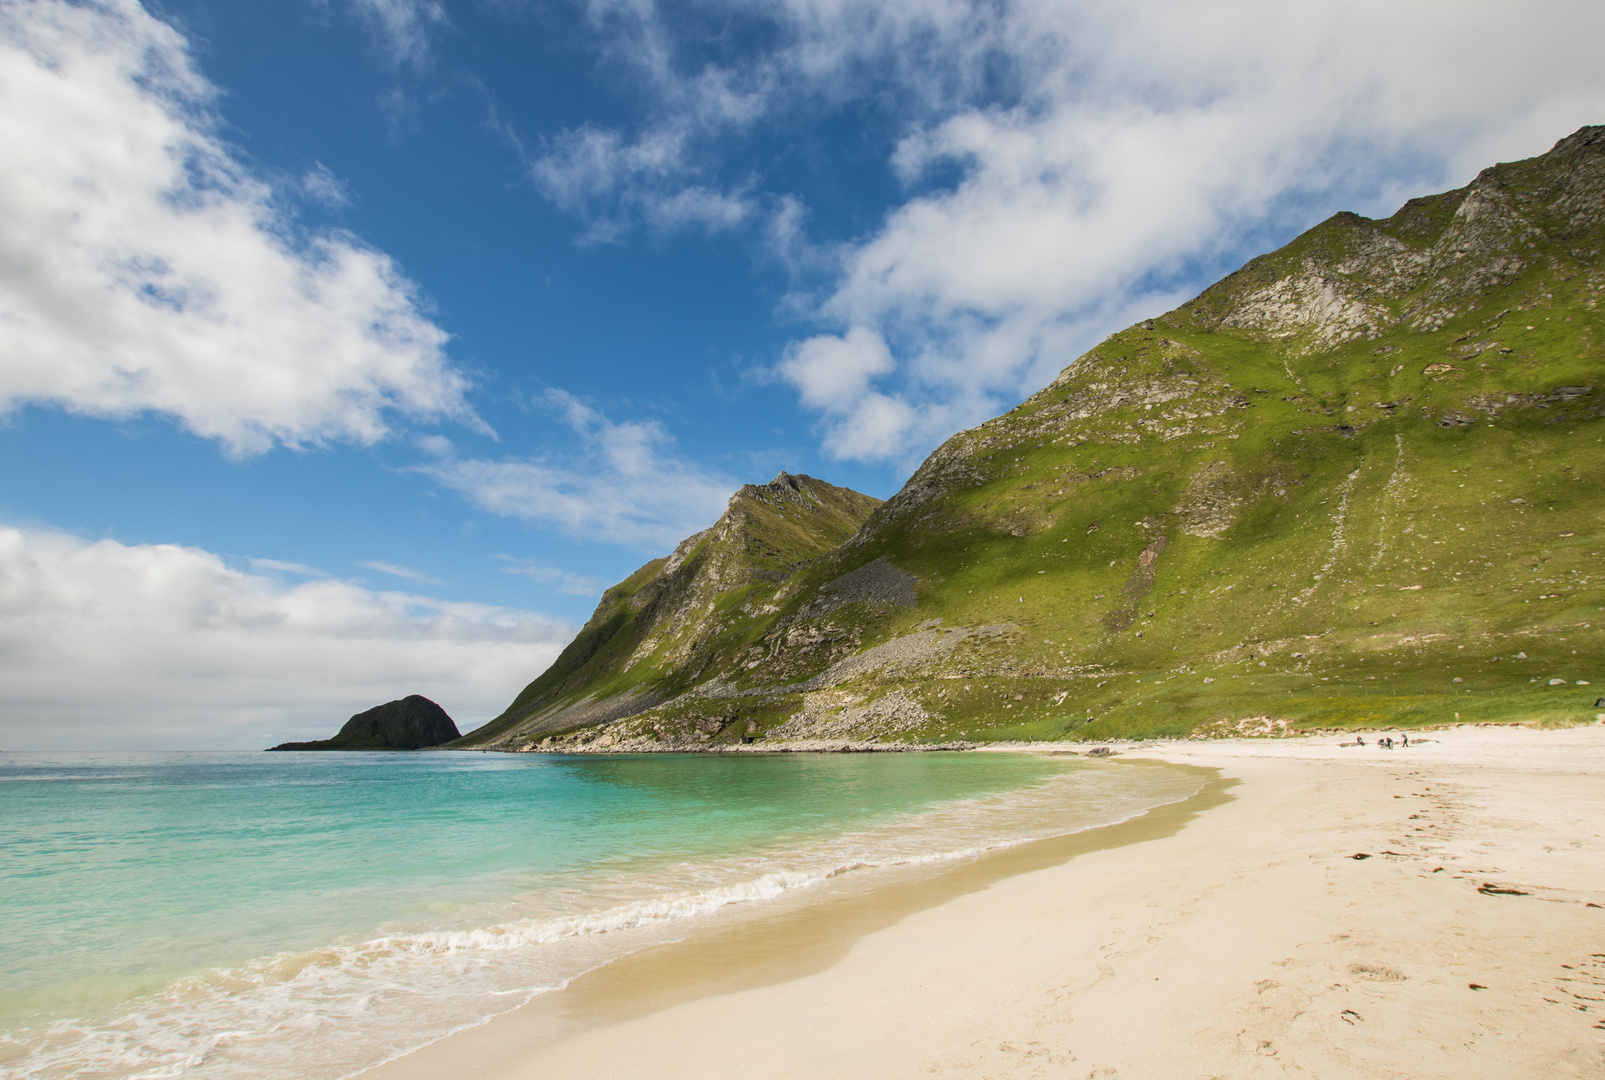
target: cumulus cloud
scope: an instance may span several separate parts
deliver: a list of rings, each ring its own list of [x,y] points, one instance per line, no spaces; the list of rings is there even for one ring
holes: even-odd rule
[[[544,403],[559,413],[574,433],[573,450],[565,456],[498,460],[448,458],[415,467],[487,511],[559,529],[575,537],[654,547],[672,546],[689,534],[714,523],[737,484],[710,472],[674,452],[673,440],[658,422],[646,421],[614,421],[564,391],[550,391]]]
[[[91,542],[61,533],[0,527],[0,741],[6,749],[134,747],[171,748],[244,748],[333,734],[353,712],[414,692],[438,700],[466,731],[499,713],[523,685],[551,663],[574,629],[537,613],[374,590],[327,578],[293,584],[232,568],[214,553],[191,547]],[[274,569],[310,570],[284,563]]]
[[[872,379],[895,372],[897,364],[880,332],[856,325],[842,335],[819,335],[790,345],[778,367],[779,375],[798,389],[804,405],[830,416],[825,442],[827,450],[839,457],[880,458],[895,457],[913,433],[922,441],[931,437],[930,425],[943,423],[947,417],[931,414],[919,415],[906,402],[871,389]]]
[[[664,200],[680,188],[705,187],[758,133],[808,129],[848,100],[876,110],[894,133],[884,164],[904,192],[877,227],[836,247],[822,282],[809,280],[787,308],[815,322],[774,368],[817,416],[828,453],[867,461],[915,458],[955,426],[982,419],[1038,387],[1103,333],[1169,307],[1275,240],[1337,209],[1388,213],[1408,196],[1467,182],[1480,165],[1539,152],[1580,125],[1605,119],[1605,70],[1594,55],[1605,24],[1605,7],[1582,0],[1553,0],[1514,17],[1510,4],[1488,0],[1290,5],[1267,0],[1133,0],[1116,6],[1092,0],[832,0],[777,0],[728,15],[762,45],[710,54],[692,34],[676,37],[676,4],[595,0],[592,19],[609,34],[608,56],[648,86],[633,137],[606,135],[620,155],[667,140],[674,152],[651,168],[571,169],[561,204],[582,215],[603,213],[622,174]],[[805,208],[780,176],[747,177],[743,224],[763,227],[792,267]]]
[[[415,288],[388,257],[340,231],[309,232],[299,227],[287,202],[219,137],[212,107],[216,91],[197,70],[182,36],[131,0],[68,3],[61,0],[0,1],[0,291],[0,412],[34,402],[102,418],[159,412],[237,455],[335,441],[369,444],[388,434],[393,417],[475,419],[464,399],[467,383],[442,351],[447,336],[423,311]],[[308,194],[327,201],[346,197],[328,170],[315,170],[302,184]]]

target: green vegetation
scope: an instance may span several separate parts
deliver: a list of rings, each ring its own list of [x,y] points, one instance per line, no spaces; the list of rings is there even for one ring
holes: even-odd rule
[[[774,602],[800,566],[833,550],[852,537],[880,500],[807,477],[782,473],[768,485],[742,487],[717,525],[684,541],[669,558],[653,560],[605,593],[592,618],[548,670],[528,685],[502,715],[453,744],[458,747],[523,745],[533,736],[559,735],[613,720],[674,697],[746,645],[781,610]]]
[[[1586,128],[1543,157],[1487,169],[1469,188],[1412,201],[1386,222],[1341,213],[1166,315],[1113,335],[1016,410],[949,439],[885,506],[833,487],[827,513],[796,504],[790,516],[731,518],[611,590],[578,640],[497,722],[464,740],[505,745],[546,730],[575,741],[714,741],[770,731],[794,738],[858,723],[860,736],[916,741],[1167,736],[1505,720],[1592,722],[1605,685],[1605,325],[1598,307],[1605,290],[1605,128]],[[737,545],[754,572],[700,580],[695,618],[666,633],[660,600],[637,600],[713,544]],[[891,591],[845,602],[830,583],[879,559],[917,579],[910,608]],[[629,719],[580,710],[554,726],[530,728],[524,717],[578,699],[632,703]],[[895,697],[895,717],[857,713]],[[831,666],[903,650],[885,663]]]

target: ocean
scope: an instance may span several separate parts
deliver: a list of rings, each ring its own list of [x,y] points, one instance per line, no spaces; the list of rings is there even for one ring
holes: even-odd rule
[[[5,753],[0,762],[0,1075],[10,1079],[174,1077],[337,1080],[510,1010],[602,963],[769,905],[804,902],[843,887],[872,887],[877,875],[935,870],[996,848],[1115,822],[1196,793],[1202,782],[1186,772],[1026,754],[801,754],[560,756],[441,753]]]

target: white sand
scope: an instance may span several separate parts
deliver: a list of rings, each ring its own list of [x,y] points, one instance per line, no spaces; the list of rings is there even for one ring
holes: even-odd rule
[[[1410,749],[1338,747],[1338,737],[1169,744],[1140,754],[1217,768],[1240,781],[1230,802],[1205,812],[1173,836],[1083,855],[1061,866],[1012,877],[863,937],[830,969],[782,983],[684,1002],[623,1022],[583,1028],[542,1046],[516,1013],[374,1075],[463,1075],[507,1080],[762,1077],[1388,1078],[1605,1077],[1605,726],[1558,731],[1488,728],[1431,733]]]

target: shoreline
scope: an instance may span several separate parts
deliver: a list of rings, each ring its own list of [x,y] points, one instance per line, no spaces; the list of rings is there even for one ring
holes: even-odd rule
[[[949,755],[515,759],[359,754],[238,754],[143,762],[121,755],[49,755],[13,778],[30,781],[12,829],[18,835],[62,835],[61,821],[97,824],[57,858],[26,863],[44,887],[18,890],[12,919],[0,1073],[126,1076],[200,1071],[211,1077],[339,1080],[396,1054],[478,1025],[613,958],[747,918],[973,858],[979,852],[1134,815],[1152,804],[1189,797],[1200,785],[1184,772],[1094,768],[1026,753],[965,759]],[[153,836],[169,873],[154,877],[129,851],[150,852]],[[123,895],[113,910],[93,902],[108,888]],[[267,819],[269,845],[248,843]]]
[[[507,1080],[542,1077],[905,1076],[1469,1076],[1605,1076],[1605,845],[1605,727],[1547,730],[1491,724],[1423,732],[1408,750],[1342,747],[1334,736],[1142,744],[1125,753],[1218,772],[1218,802],[1163,833],[1071,852],[911,906],[867,898],[857,921],[796,912],[813,930],[750,922],[745,946],[716,930],[600,968],[527,1006],[361,1075],[383,1080],[447,1073]],[[1065,752],[1057,745],[996,750]]]
[[[476,747],[428,747],[422,751],[530,754],[559,756],[608,755],[728,754],[843,753],[896,753],[955,752],[979,749],[989,744],[960,741],[944,743],[923,744],[843,740],[787,740],[770,742],[759,740],[749,743],[686,744],[682,745],[665,743],[579,744],[559,748],[532,746],[524,749],[496,746]]]
[[[1511,720],[1465,721],[1409,726],[1352,726],[1300,729],[1283,726],[1279,729],[1269,719],[1262,733],[1233,738],[1210,735],[1181,738],[1108,738],[1104,739],[1012,742],[980,742],[961,740],[938,743],[905,743],[874,740],[823,739],[754,740],[750,742],[665,742],[649,741],[581,743],[561,746],[436,746],[420,748],[417,752],[469,752],[566,756],[601,755],[849,753],[906,753],[974,751],[997,752],[1104,754],[1166,748],[1197,743],[1226,743],[1368,735],[1421,735],[1461,729],[1566,730],[1605,724],[1605,713],[1598,713],[1595,721],[1575,723],[1564,728],[1547,728],[1535,721]]]
[[[881,880],[858,884],[837,895],[805,900],[777,911],[754,908],[735,924],[703,929],[683,939],[642,949],[575,977],[563,988],[543,993],[522,1006],[357,1075],[374,1080],[422,1080],[442,1074],[504,1076],[511,1063],[576,1034],[647,1016],[675,1006],[791,981],[830,970],[860,940],[917,913],[934,909],[1013,877],[1062,864],[1081,855],[1175,834],[1195,817],[1231,799],[1235,782],[1211,768],[1127,758],[1114,767],[1178,769],[1198,777],[1202,786],[1191,795],[1145,809],[1124,820],[997,848],[949,866],[880,870]]]

